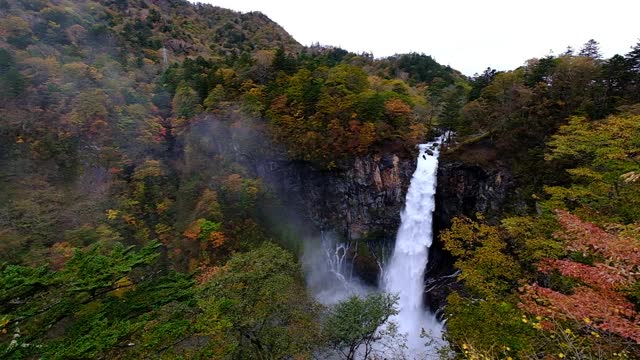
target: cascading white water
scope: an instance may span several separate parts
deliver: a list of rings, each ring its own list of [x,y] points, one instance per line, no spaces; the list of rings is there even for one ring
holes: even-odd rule
[[[407,345],[409,354],[413,358],[426,358],[428,349],[424,344],[429,340],[420,337],[423,328],[431,338],[437,340],[441,339],[442,327],[433,314],[426,311],[423,306],[424,280],[424,275],[428,259],[428,252],[432,242],[432,217],[435,206],[436,176],[438,162],[439,148],[444,136],[426,144],[419,145],[420,150],[417,162],[417,167],[413,175],[406,197],[405,207],[401,215],[401,225],[397,234],[394,251],[383,277],[383,284],[386,292],[399,294],[399,313],[393,320],[397,323],[399,332],[407,335]]]
[[[321,232],[319,241],[311,241],[307,242],[302,260],[306,275],[307,285],[319,302],[325,305],[334,305],[354,295],[362,297],[375,290],[363,284],[353,273],[352,256],[350,252],[354,250],[351,243],[344,243],[338,242],[332,233]],[[357,252],[357,242],[354,246]]]

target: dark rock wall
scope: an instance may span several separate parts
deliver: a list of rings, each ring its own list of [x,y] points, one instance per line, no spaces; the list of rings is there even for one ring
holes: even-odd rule
[[[440,159],[436,197],[436,209],[434,215],[434,242],[430,250],[428,267],[425,278],[427,291],[425,295],[426,301],[434,311],[440,310],[452,289],[458,287],[453,266],[455,259],[443,248],[443,244],[439,240],[440,231],[449,227],[453,218],[459,216],[475,218],[477,213],[482,213],[487,221],[495,222],[500,214],[503,214],[506,203],[513,203],[517,197],[515,180],[506,166],[498,162],[482,166],[466,164],[462,162],[448,159],[446,155]],[[515,201],[516,206],[524,207],[521,202]]]
[[[263,133],[249,130],[251,125],[245,127],[240,123],[231,125],[229,121],[220,121],[211,116],[201,118],[202,125],[194,130],[186,142],[199,151],[213,156],[221,154],[245,166],[248,171],[261,178],[264,184],[274,190],[280,200],[299,215],[306,218],[322,229],[334,231],[345,240],[369,240],[374,238],[391,236],[391,242],[400,223],[400,212],[404,204],[405,195],[417,161],[403,147],[390,145],[387,150],[340,162],[337,167],[329,170],[316,169],[309,162],[288,160],[285,149],[269,142]]]
[[[257,167],[258,175],[281,195],[282,200],[299,207],[312,220],[321,227],[332,229],[349,240],[366,239],[376,234],[395,235],[400,220],[399,213],[404,203],[404,198],[414,167],[413,161],[402,160],[394,154],[378,154],[355,158],[342,170],[320,171],[305,163],[282,161],[266,161]]]
[[[476,165],[470,165],[459,162],[449,162],[445,157],[441,162],[438,172],[438,182],[436,196],[436,210],[434,221],[437,230],[449,227],[452,218],[458,216],[465,216],[475,218],[476,213],[480,212],[490,221],[503,212],[505,202],[514,196],[515,182],[507,167],[499,163],[481,167]]]
[[[400,212],[404,204],[405,195],[415,166],[415,160],[401,159],[398,155],[390,153],[361,156],[343,164],[338,169],[323,171],[316,169],[307,163],[282,160],[272,160],[262,161],[256,168],[257,175],[276,192],[283,203],[314,223],[320,229],[333,230],[343,241],[360,242],[360,246],[351,246],[352,250],[358,248],[360,253],[351,255],[355,258],[355,267],[358,275],[371,284],[376,284],[379,276],[379,265],[392,249],[396,233],[400,223]]]
[[[367,282],[375,286],[379,277],[379,265],[392,252],[406,194],[415,166],[415,159],[390,153],[363,156],[342,164],[340,170],[322,171],[316,169],[307,163],[282,160],[269,160],[260,162],[255,168],[258,175],[277,192],[283,202],[322,229],[330,229],[347,241],[360,241],[360,253],[354,254],[356,273]],[[497,162],[487,166],[478,166],[450,160],[444,155],[440,161],[436,197],[436,209],[434,215],[434,241],[429,253],[429,261],[425,277],[425,302],[435,312],[442,308],[450,291],[457,286],[453,259],[438,240],[439,231],[449,227],[453,217],[460,216],[474,217],[480,211],[490,223],[503,212],[506,203],[513,203],[516,185],[507,167]]]

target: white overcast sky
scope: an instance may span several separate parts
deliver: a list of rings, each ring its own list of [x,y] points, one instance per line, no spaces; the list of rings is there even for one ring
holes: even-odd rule
[[[218,6],[244,12],[260,11],[281,25],[298,41],[304,45],[315,43],[338,46],[353,52],[372,52],[375,58],[415,51],[433,56],[439,63],[452,66],[467,75],[481,72],[488,66],[501,70],[515,69],[530,58],[562,53],[568,45],[578,49],[591,37],[600,42],[602,52],[607,57],[627,53],[640,39],[640,0],[424,0],[420,1],[400,0],[324,0],[318,1],[288,0],[198,0]]]

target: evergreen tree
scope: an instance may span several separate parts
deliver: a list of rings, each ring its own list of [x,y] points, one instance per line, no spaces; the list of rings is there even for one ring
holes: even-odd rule
[[[630,78],[631,87],[629,89],[629,94],[631,94],[633,101],[640,101],[640,40],[632,49],[629,53],[625,55],[625,59],[627,63],[628,68],[631,74],[629,74]]]
[[[640,73],[640,41],[638,41],[638,42],[632,49],[625,57],[629,63],[630,69],[636,73]]]
[[[440,125],[444,128],[451,130],[462,131],[460,121],[462,108],[465,102],[464,95],[464,89],[459,86],[451,86],[443,91],[442,102],[442,111],[440,115]]]
[[[498,73],[498,71],[489,67],[487,67],[482,74],[475,74],[471,80],[471,85],[472,87],[470,91],[468,96],[470,102],[480,97],[481,91],[487,86],[488,86],[493,79]]]
[[[580,56],[584,56],[589,57],[595,59],[601,59],[602,57],[600,50],[599,44],[596,40],[592,39],[590,39],[583,46],[580,50],[579,55]]]

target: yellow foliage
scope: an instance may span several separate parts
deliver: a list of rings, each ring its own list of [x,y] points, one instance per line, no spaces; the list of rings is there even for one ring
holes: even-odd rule
[[[159,160],[146,160],[143,164],[137,167],[134,172],[133,178],[136,180],[142,180],[148,177],[158,177],[166,175],[165,169],[162,164]]]
[[[113,291],[113,295],[119,297],[123,297],[125,293],[131,290],[135,287],[133,282],[127,277],[123,277],[116,281],[115,286],[115,290]]]
[[[156,209],[159,214],[161,214],[165,212],[170,208],[173,203],[172,199],[164,198],[162,201],[156,204]]]
[[[0,333],[6,334],[6,328],[5,330],[6,325],[10,323],[10,319],[7,315],[3,315],[0,319]]]
[[[209,189],[205,189],[199,199],[194,212],[198,217],[203,217],[211,219],[214,221],[218,221],[222,220],[222,212],[218,198],[218,194],[214,191]]]
[[[498,227],[492,226],[466,218],[454,218],[451,228],[442,232],[441,237],[446,249],[458,258],[455,265],[461,272],[460,279],[464,281],[468,290],[484,297],[500,296],[501,293],[510,289],[512,284],[519,276],[518,266],[516,261],[505,253],[506,243],[502,238]],[[482,220],[481,216],[477,216]]]

